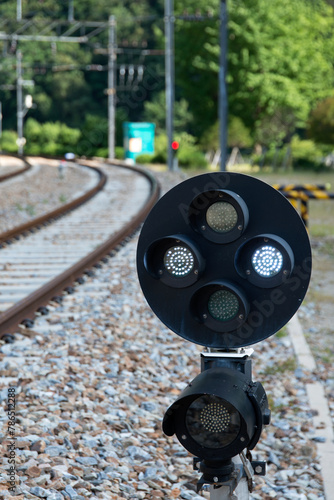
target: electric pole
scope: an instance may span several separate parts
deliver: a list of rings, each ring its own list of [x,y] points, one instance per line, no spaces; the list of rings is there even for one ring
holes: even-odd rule
[[[109,30],[108,53],[108,91],[107,89],[108,97],[108,158],[112,160],[115,158],[115,125],[116,103],[116,94],[115,73],[117,53],[116,50],[116,23],[115,16],[109,16]]]
[[[19,49],[17,52],[17,131],[18,137],[17,141],[18,147],[18,154],[21,155],[23,154],[23,92],[22,88],[23,84],[22,79],[22,54]]]
[[[167,146],[168,168],[169,170],[173,170],[173,150],[172,146],[173,138],[173,127],[174,105],[174,25],[175,19],[173,14],[174,10],[174,4],[173,0],[165,0],[165,56],[166,104],[166,116]]]

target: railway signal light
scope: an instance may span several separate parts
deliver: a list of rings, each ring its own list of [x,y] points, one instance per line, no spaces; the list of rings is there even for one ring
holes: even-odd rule
[[[182,445],[190,452],[201,460],[219,463],[230,459],[242,452],[245,448],[252,449],[256,444],[260,436],[263,425],[268,424],[270,419],[270,413],[265,392],[261,384],[252,382],[247,375],[237,370],[224,366],[217,366],[201,372],[188,386],[166,412],[163,422],[163,431],[170,436],[175,434]]]
[[[191,178],[173,188],[159,200],[145,221],[139,240],[137,254],[137,265],[140,284],[150,306],[163,323],[181,337],[206,347],[209,351],[202,353],[202,371],[189,385],[167,411],[163,423],[163,430],[168,435],[175,434],[183,446],[198,459],[205,482],[213,483],[231,480],[232,463],[231,459],[245,450],[254,448],[260,437],[262,427],[269,423],[270,415],[266,394],[261,384],[252,380],[250,356],[252,349],[243,349],[267,338],[283,327],[298,309],[307,291],[311,269],[311,249],[305,226],[296,211],[283,195],[262,181],[242,174],[220,172]]]
[[[194,177],[180,184],[171,190],[154,206],[143,227],[138,246],[138,274],[142,289],[150,306],[163,323],[183,338],[207,347],[221,349],[242,347],[256,343],[272,335],[284,326],[298,309],[307,290],[311,267],[311,251],[307,232],[298,214],[285,197],[264,182],[249,176],[233,173],[215,173]]]
[[[179,142],[175,140],[173,141],[172,141],[171,145],[172,149],[176,152],[179,148]]]

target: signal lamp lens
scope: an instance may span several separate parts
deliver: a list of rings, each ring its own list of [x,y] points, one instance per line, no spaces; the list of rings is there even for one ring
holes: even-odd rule
[[[226,233],[234,229],[238,221],[238,215],[236,210],[231,203],[225,202],[216,202],[209,207],[206,213],[206,219],[207,223],[211,229],[218,233]]]
[[[239,301],[237,297],[233,292],[226,290],[218,290],[211,295],[208,301],[208,310],[212,317],[216,320],[225,322],[234,319],[238,313],[239,309]]]
[[[202,395],[194,401],[189,407],[186,414],[186,426],[190,436],[193,439],[200,445],[210,449],[222,448],[231,444],[237,437],[239,433],[241,425],[239,412],[229,403],[219,397],[212,395]]]
[[[144,263],[146,270],[153,278],[170,287],[175,288],[184,288],[192,285],[199,279],[205,267],[205,262],[199,250],[192,240],[181,234],[179,235],[173,235],[154,241],[147,250],[144,257]]]
[[[249,216],[248,208],[245,202],[238,194],[228,190],[214,190],[212,191],[205,191],[195,197],[192,201],[189,207],[189,221],[193,229],[206,239],[215,243],[222,244],[227,244],[239,238],[245,230],[248,224]]]
[[[188,248],[180,246],[173,246],[172,248],[168,249],[164,256],[163,262],[167,272],[173,276],[178,277],[183,277],[188,275],[192,270],[195,262],[194,257],[192,253]]]
[[[208,327],[209,329],[220,333],[231,332],[239,328],[247,319],[249,311],[249,303],[243,291],[230,282],[221,280],[209,283],[197,290],[193,295],[190,302],[190,308],[194,318],[199,322]]]
[[[239,248],[236,257],[235,263],[238,273],[252,284],[262,288],[273,288],[282,285],[290,276],[294,267],[294,255],[292,250],[288,243],[279,236],[270,234],[264,234],[252,238]]]
[[[265,277],[271,277],[277,275],[281,271],[283,264],[283,255],[278,249],[273,246],[268,245],[264,245],[259,248],[253,253],[252,260],[252,265],[254,269],[260,276]]]

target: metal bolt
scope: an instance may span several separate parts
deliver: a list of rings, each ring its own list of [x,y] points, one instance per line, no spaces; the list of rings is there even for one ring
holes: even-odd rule
[[[184,434],[181,436],[182,440],[186,440],[187,438],[188,437]]]
[[[262,466],[259,465],[255,467],[255,471],[257,474],[261,474],[262,470]]]
[[[198,275],[199,272],[198,269],[195,269],[194,272],[195,275]]]
[[[288,270],[284,270],[283,273],[284,275],[288,275]]]
[[[203,230],[203,232],[206,228],[206,227],[204,224],[202,227],[201,225],[201,230]]]
[[[251,273],[251,272],[248,268],[246,271],[246,275],[250,275]]]
[[[216,484],[219,480],[219,479],[216,475],[214,478],[213,476],[213,480]]]
[[[264,238],[264,242],[268,242],[270,240],[268,238]]]
[[[207,320],[207,314],[203,314],[202,318],[205,320],[206,318]]]
[[[244,315],[242,314],[240,314],[239,317],[240,320],[243,320],[244,319]]]
[[[241,442],[244,442],[245,440],[244,436],[243,438],[242,436],[240,439]]]
[[[160,269],[158,272],[159,275],[162,275],[163,274],[163,270]]]
[[[242,224],[241,226],[240,224],[238,227],[238,231],[239,229],[241,231],[243,228]]]
[[[223,193],[219,193],[219,197],[222,198],[223,197]]]

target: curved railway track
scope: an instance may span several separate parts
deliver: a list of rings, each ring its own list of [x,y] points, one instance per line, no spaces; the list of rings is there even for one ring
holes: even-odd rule
[[[31,164],[24,158],[20,158],[16,156],[11,156],[18,159],[23,165],[19,168],[15,168],[12,172],[12,169],[6,170],[8,169],[5,169],[5,173],[0,172],[0,182],[4,181],[22,174],[27,171],[31,168]],[[5,163],[7,156],[0,153],[0,161]]]
[[[19,325],[31,328],[35,314],[47,314],[47,304],[51,301],[60,301],[63,293],[71,293],[77,283],[83,280],[83,275],[91,272],[91,268],[110,256],[134,233],[146,216],[159,196],[159,186],[152,175],[139,169],[121,164],[103,164],[91,161],[79,162],[86,167],[93,168],[99,173],[99,182],[85,194],[60,208],[0,235],[0,314],[0,338],[17,331]]]

